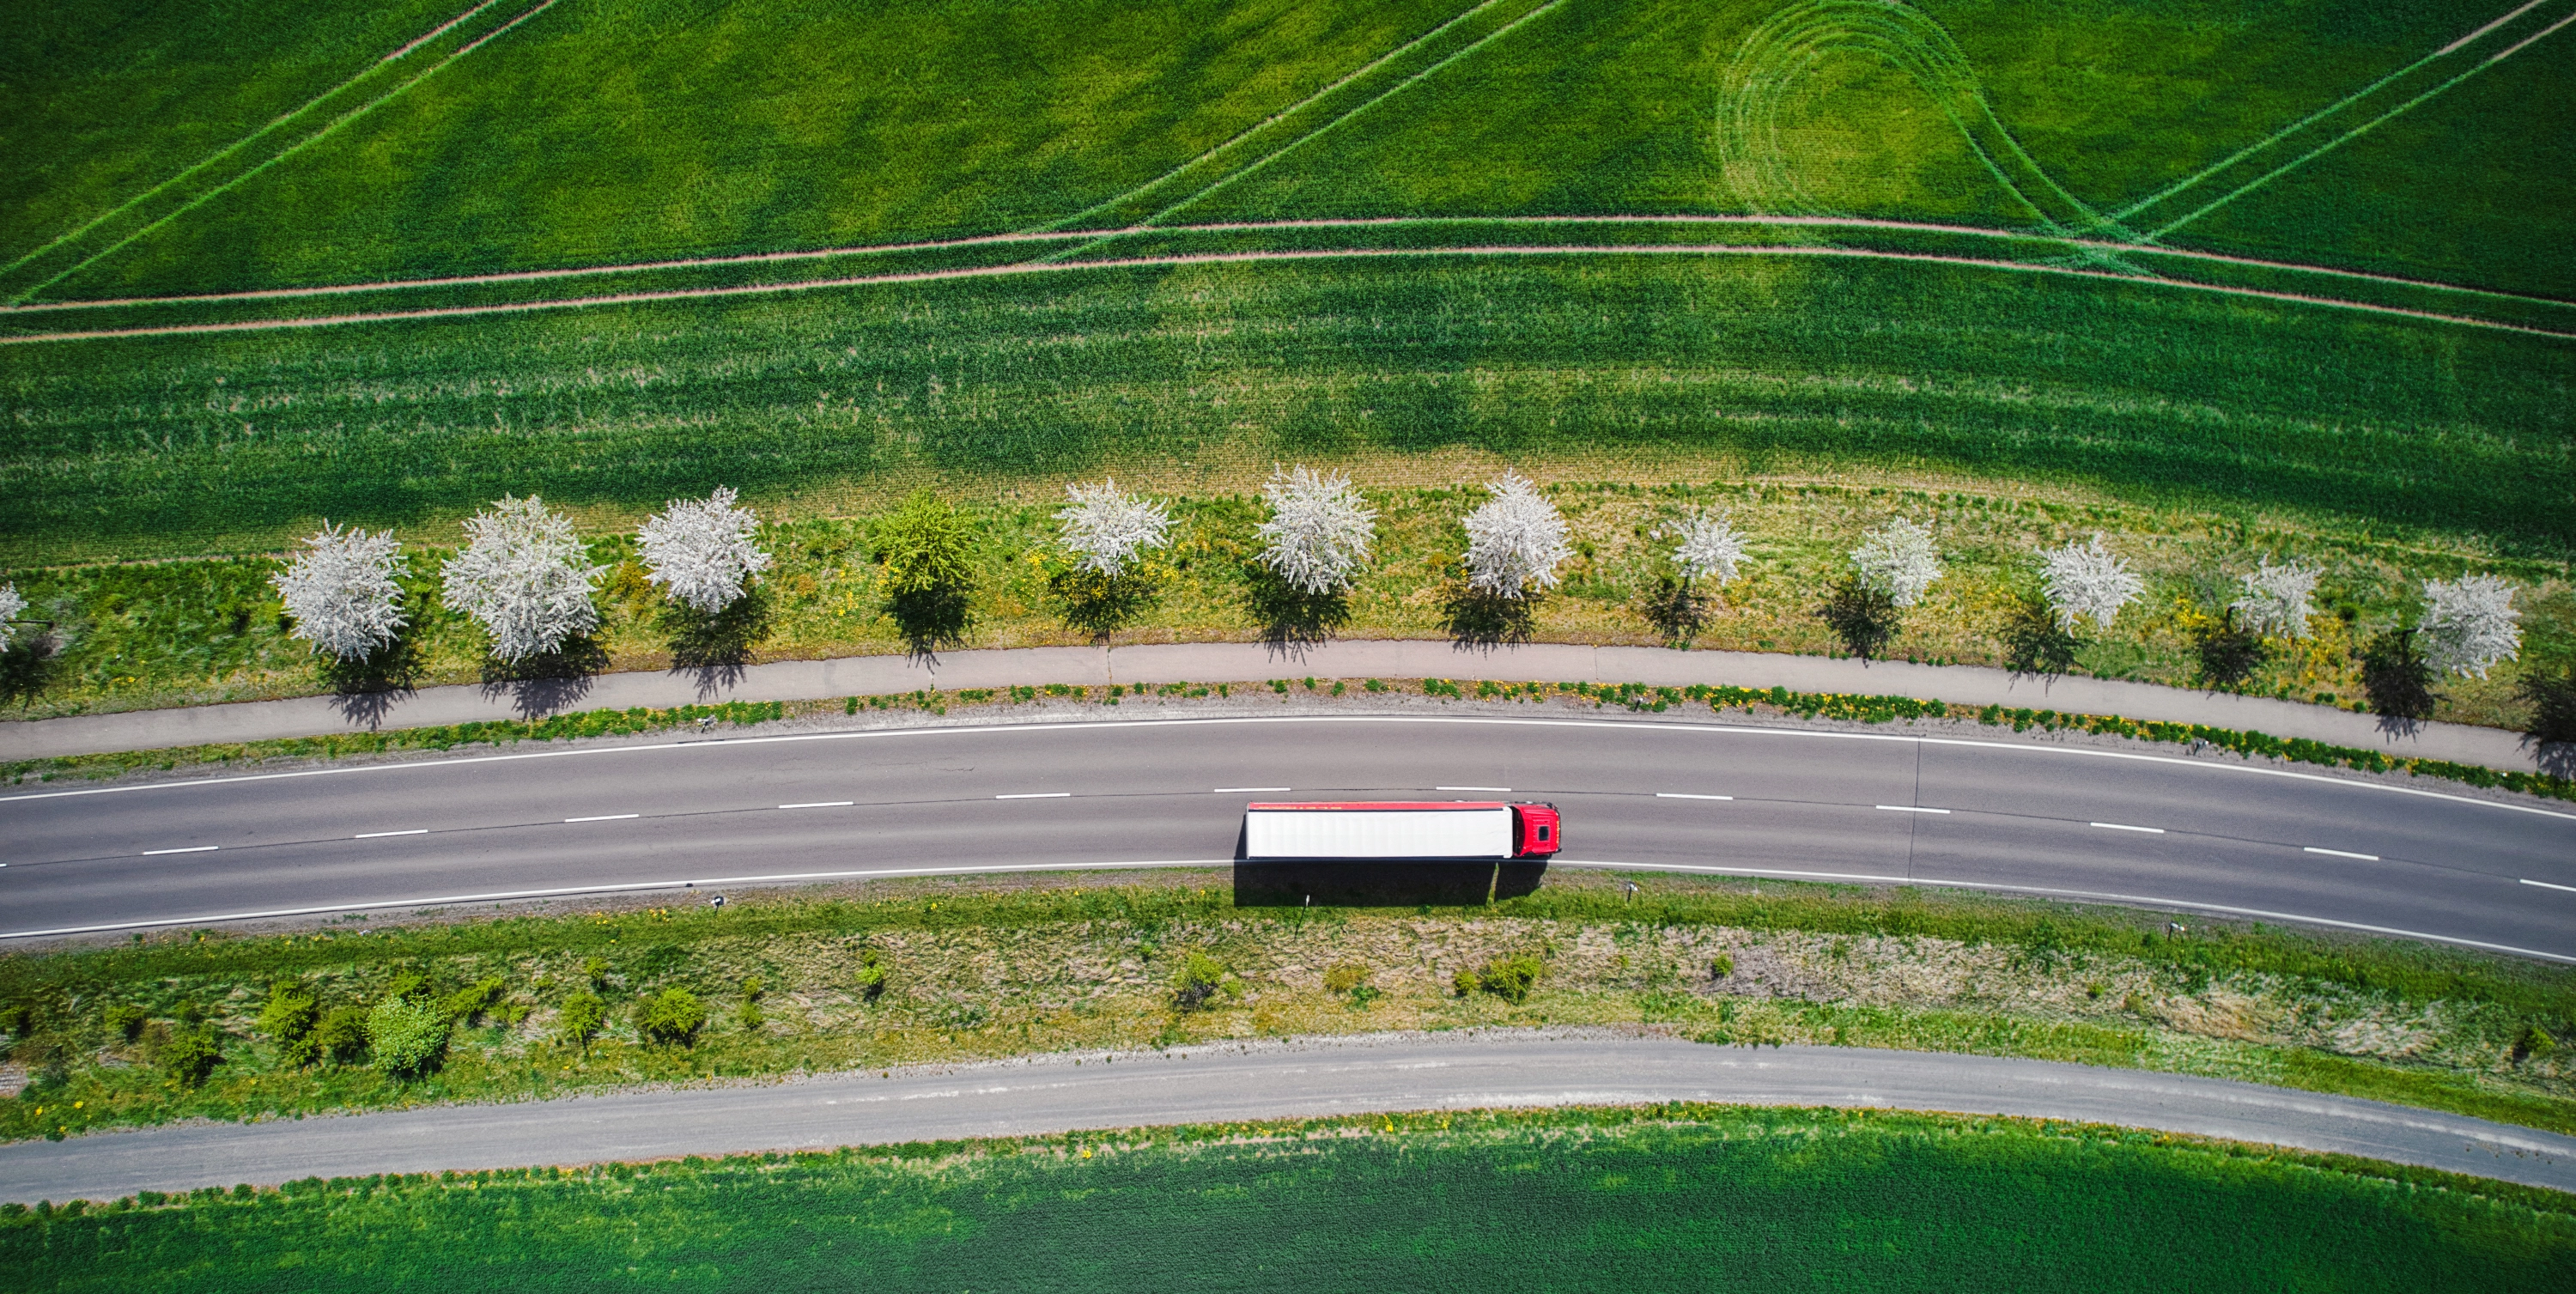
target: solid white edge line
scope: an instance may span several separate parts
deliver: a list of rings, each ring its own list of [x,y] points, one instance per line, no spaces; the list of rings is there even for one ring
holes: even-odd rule
[[[1878,810],[1890,811],[1946,815],[1950,814],[1952,810],[1941,808],[1879,804],[1875,806]]]
[[[1735,797],[1724,795],[1681,793],[1656,793],[1655,798],[1670,798],[1694,800],[1725,801],[1732,801]]]
[[[2569,892],[2576,892],[2576,886],[2570,886],[2523,878],[2519,880],[2520,884]]]
[[[216,851],[219,847],[214,845],[193,847],[172,848],[142,851],[142,856],[154,856]]]
[[[1010,865],[920,867],[639,882],[350,903],[313,907],[197,916],[26,931],[0,932],[0,940],[52,937],[198,924],[279,918],[406,907],[433,907],[568,896],[860,878],[1046,871],[1072,871],[1231,866],[1238,860],[1227,859],[1146,860],[1098,863],[1052,863],[1037,867]]]
[[[356,839],[367,839],[427,834],[428,829],[410,829],[406,830],[359,833],[352,838]]]
[[[1508,787],[1478,786],[1435,786],[1434,790],[1441,791],[1458,792],[1511,793],[1512,788]]]
[[[1051,792],[1047,793],[1026,793],[1000,794],[993,797],[998,800],[1008,800],[1042,798],[1069,798],[1072,794],[1068,792]]]
[[[566,823],[580,823],[634,819],[641,816],[636,813],[601,815],[569,818],[562,820]]]
[[[1212,793],[1221,794],[1254,793],[1285,793],[1293,791],[1292,787],[1279,786],[1277,787],[1229,787],[1213,788]]]
[[[778,805],[778,809],[785,810],[804,809],[830,807],[854,807],[854,801],[839,801],[835,802],[811,802],[784,804]]]
[[[2482,941],[2312,916],[2159,897],[1933,878],[1656,863],[1631,863],[1603,860],[1572,861],[1559,858],[1556,865],[1617,870],[1767,876],[1833,881],[1850,881],[2040,894],[2141,906],[2185,909],[2316,925],[2443,943],[2576,965],[2576,955],[2554,953]]]
[[[2381,861],[2380,856],[2311,846],[2302,848],[2306,853],[2368,861]]]
[[[2166,829],[2096,821],[2088,824],[2094,828],[2153,834],[2167,834]]]
[[[2285,778],[2361,790],[2407,795],[2575,821],[2576,813],[2329,775],[2132,752],[2018,742],[1881,733],[1840,732],[1717,723],[1455,715],[1308,715],[1090,720],[887,729],[729,738],[446,758],[37,793],[0,798],[0,804],[30,800],[179,789],[281,779],[444,768],[490,762],[678,751],[696,748],[872,738],[894,739],[947,734],[1018,733],[1132,727],[1285,723],[1407,723],[1616,728],[1645,732],[1718,733],[1752,736],[1909,743],[2165,764],[2208,771]]]

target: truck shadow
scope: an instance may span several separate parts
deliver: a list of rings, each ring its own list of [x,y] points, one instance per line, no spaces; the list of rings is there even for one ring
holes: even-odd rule
[[[1490,894],[1496,900],[1527,895],[1539,889],[1547,868],[1545,861],[1477,862],[1385,862],[1381,861],[1237,862],[1234,866],[1234,901],[1237,907],[1289,906],[1398,907],[1483,905]]]

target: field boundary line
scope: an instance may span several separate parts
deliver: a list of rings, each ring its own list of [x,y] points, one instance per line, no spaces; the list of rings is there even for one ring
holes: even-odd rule
[[[2146,241],[2155,241],[2318,157],[2356,139],[2493,66],[2522,49],[2576,22],[2576,13],[2571,13],[2543,30],[2427,90],[2367,122],[2213,200],[2199,208],[2145,235]]]
[[[10,273],[49,251],[79,236],[264,136],[317,105],[381,71],[384,66],[496,4],[501,0],[484,0],[439,27],[390,53],[365,69],[291,109],[253,131],[131,197],[116,206],[1,267],[0,276]]]
[[[108,247],[20,293],[17,299],[21,301],[99,262],[300,152],[404,93],[494,39],[550,9],[557,0],[542,0],[534,7],[435,62],[427,68],[366,103],[337,118],[247,170],[206,191]]]
[[[0,345],[329,327],[356,324],[530,313],[542,311],[1063,272],[1291,261],[1468,258],[1481,256],[1564,257],[1639,255],[1700,256],[1766,256],[1895,261],[2082,278],[2387,315],[2565,340],[2576,340],[2576,333],[2336,298],[2064,266],[1933,254],[1829,247],[1755,247],[1701,244],[1697,245],[1578,246],[1483,245],[1432,249],[1306,249],[1040,262],[774,283],[623,293],[537,301],[294,318],[59,332],[0,338]]]
[[[2576,301],[2321,265],[2263,259],[2201,250],[2078,239],[2038,231],[1862,217],[1717,213],[1530,215],[1305,218],[1263,222],[1220,222],[1131,228],[1118,233],[1251,233],[1303,229],[1357,229],[1455,226],[1706,225],[1760,227],[1876,229],[2008,241],[2045,242],[2368,281],[2422,290],[2464,294],[2545,306],[2576,307]],[[934,251],[1023,242],[1077,241],[1105,231],[1068,231],[1059,233],[1005,233],[948,239],[480,274],[157,297],[110,298],[0,305],[0,316],[92,309],[308,298],[344,294],[541,281],[590,276]]]
[[[1032,234],[1050,231],[1120,205],[1153,190],[1169,180],[1221,154],[1259,132],[1354,81],[1387,62],[1431,40],[1502,0],[1482,0],[1432,29],[1290,105],[1241,130],[1224,141],[1143,184],[1079,212],[1023,231]]]
[[[2275,145],[2294,132],[2334,114],[2395,81],[2470,44],[2549,0],[2528,0],[2523,5],[2464,36],[2279,129],[2183,179],[2110,213],[2116,219],[2123,219],[2204,182],[2230,166]]]

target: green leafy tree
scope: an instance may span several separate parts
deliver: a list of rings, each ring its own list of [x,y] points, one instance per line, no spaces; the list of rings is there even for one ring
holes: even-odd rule
[[[1174,1006],[1184,1012],[1201,1009],[1227,986],[1230,972],[1222,963],[1205,952],[1193,950],[1185,958],[1174,979]]]
[[[184,1087],[194,1087],[202,1083],[215,1067],[223,1062],[219,1038],[211,1024],[198,1024],[174,1031],[159,1050],[159,1059],[163,1069]]]
[[[388,997],[367,1012],[365,1031],[377,1067],[398,1079],[422,1076],[434,1069],[443,1057],[449,1038],[452,1018],[437,1007],[406,998]]]
[[[318,1059],[337,1064],[352,1063],[362,1055],[368,1044],[368,1013],[362,1008],[351,1005],[334,1008],[323,1014],[311,1037]]]
[[[888,572],[887,590],[897,596],[967,588],[973,581],[972,552],[974,532],[962,511],[925,488],[916,491],[875,527],[874,545]]]
[[[556,1022],[556,1036],[565,1043],[580,1047],[586,1055],[588,1047],[606,1021],[605,1003],[595,991],[583,990],[570,995],[559,1009]]]
[[[683,988],[669,987],[640,1003],[637,1012],[638,1032],[649,1042],[664,1045],[691,1045],[708,1017],[706,1007],[694,994]]]
[[[260,1017],[259,1029],[272,1039],[288,1062],[299,1066],[311,1064],[319,1057],[314,1035],[321,1018],[319,1003],[302,985],[283,980],[273,987]]]

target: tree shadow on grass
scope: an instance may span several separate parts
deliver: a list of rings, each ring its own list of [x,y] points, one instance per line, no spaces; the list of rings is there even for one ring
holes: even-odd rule
[[[942,586],[890,596],[884,611],[894,620],[906,646],[907,654],[918,660],[933,660],[940,651],[964,647],[972,626],[970,590],[955,586]]]
[[[1458,648],[1482,649],[1522,644],[1532,640],[1539,595],[1509,598],[1479,590],[1462,583],[1452,582],[1444,591],[1440,606],[1445,628]]]
[[[1051,574],[1047,586],[1067,625],[1104,642],[1115,630],[1136,620],[1152,607],[1162,591],[1160,582],[1140,572],[1112,576],[1089,568],[1076,567]]]
[[[486,657],[482,672],[482,689],[486,699],[508,699],[521,718],[533,720],[564,711],[584,700],[593,688],[594,678],[609,662],[608,650],[592,635],[567,640],[554,651],[509,662]]]
[[[346,721],[372,729],[380,726],[396,705],[416,692],[416,680],[423,666],[423,651],[408,626],[391,641],[362,657],[347,660],[322,654],[317,661],[317,672],[332,694],[333,704]]]
[[[1295,587],[1264,564],[1251,563],[1244,570],[1246,606],[1260,624],[1264,643],[1275,653],[1293,657],[1324,644],[1349,620],[1351,613],[1347,593],[1337,590],[1314,594]]]
[[[719,611],[708,613],[682,603],[667,602],[655,620],[672,653],[672,672],[693,674],[697,692],[702,700],[739,683],[758,643],[770,633],[774,608],[764,589],[754,586]]]
[[[2008,617],[2001,637],[2009,672],[2052,678],[2065,675],[2073,671],[2082,642],[2059,624],[2054,611],[2043,598],[2027,594],[2018,599]]]
[[[1657,590],[1648,596],[1643,608],[1645,617],[1670,647],[1687,647],[1704,626],[1714,606],[1714,600],[1699,594],[1689,583],[1667,575],[1660,578]]]
[[[1901,626],[1901,610],[1886,593],[1864,587],[1856,577],[1846,576],[1835,586],[1817,614],[1853,654],[1865,660],[1878,658]]]
[[[59,632],[49,629],[35,632],[23,631],[5,651],[0,651],[0,703],[30,704],[49,684],[61,647]]]

